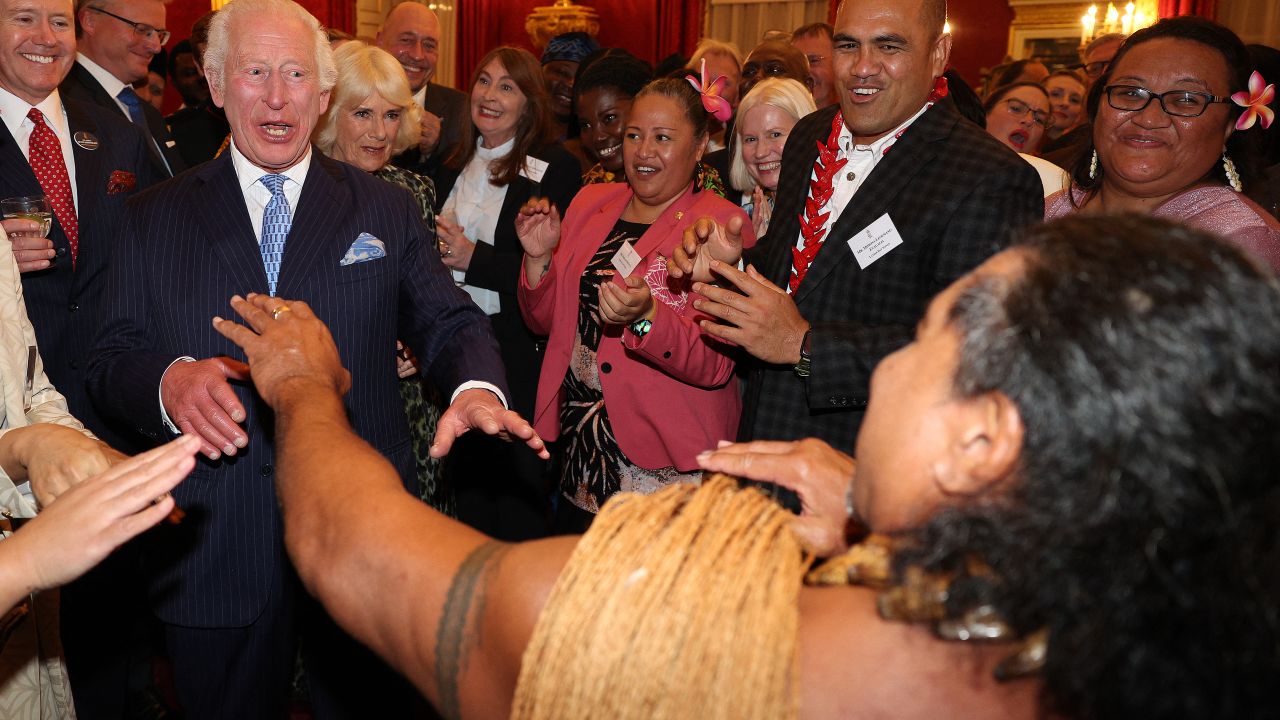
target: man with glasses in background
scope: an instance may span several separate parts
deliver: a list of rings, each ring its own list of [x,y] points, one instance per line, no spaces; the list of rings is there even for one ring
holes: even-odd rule
[[[837,102],[834,79],[833,56],[833,29],[831,25],[820,22],[805,25],[798,28],[792,33],[791,45],[806,55],[813,83],[812,94],[816,105],[819,109]]]
[[[141,100],[133,90],[132,84],[147,78],[149,63],[171,36],[165,28],[166,10],[162,0],[78,0],[76,9],[78,50],[77,60],[59,89],[64,96],[116,110],[143,132],[152,148],[153,164],[162,177],[170,177],[187,168],[159,111]]]

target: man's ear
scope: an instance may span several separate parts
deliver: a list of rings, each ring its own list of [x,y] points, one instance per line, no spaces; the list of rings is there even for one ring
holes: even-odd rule
[[[1024,426],[1016,405],[1001,392],[989,392],[963,402],[952,420],[953,437],[944,461],[935,464],[934,475],[939,491],[945,495],[973,496],[980,495],[999,485],[1014,473],[1020,459],[1024,435]]]
[[[935,42],[931,55],[931,61],[933,64],[933,73],[934,77],[939,77],[943,75],[947,68],[952,47],[953,39],[950,33],[942,33]]]

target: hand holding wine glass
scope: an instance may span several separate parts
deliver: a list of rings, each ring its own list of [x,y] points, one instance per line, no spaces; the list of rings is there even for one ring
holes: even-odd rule
[[[56,254],[52,242],[46,238],[51,228],[53,213],[45,196],[26,196],[0,200],[0,215],[4,216],[0,224],[11,241],[13,253],[21,273],[46,269],[51,266]]]

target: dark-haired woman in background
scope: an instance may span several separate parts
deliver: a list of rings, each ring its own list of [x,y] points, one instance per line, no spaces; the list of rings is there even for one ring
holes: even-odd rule
[[[1230,98],[1238,92],[1248,96],[1252,64],[1244,46],[1232,30],[1198,17],[1186,16],[1165,19],[1130,36],[1089,94],[1093,128],[1092,143],[1072,170],[1073,188],[1046,199],[1046,218],[1054,218],[1074,212],[1090,214],[1136,212],[1180,221],[1226,238],[1280,271],[1280,222],[1241,194],[1258,175],[1255,171],[1257,135],[1266,132],[1254,109],[1242,107]]]
[[[1082,77],[1075,70],[1056,70],[1042,83],[1048,93],[1053,111],[1053,121],[1046,131],[1046,144],[1049,140],[1059,138],[1065,133],[1075,128],[1081,121],[1084,116],[1084,103],[1087,87]]]
[[[696,323],[695,295],[666,276],[666,258],[680,241],[685,226],[697,217],[710,216],[723,224],[736,217],[749,244],[755,240],[743,211],[712,192],[700,191],[693,179],[707,143],[709,117],[698,94],[685,79],[662,79],[648,85],[636,97],[627,121],[623,152],[627,183],[599,183],[585,188],[573,202],[561,228],[559,213],[543,200],[530,204],[520,213],[519,232],[526,254],[520,280],[520,305],[531,329],[549,335],[546,361],[542,367],[534,423],[542,438],[559,439],[561,501],[556,529],[581,532],[608,498],[620,491],[652,492],[674,482],[698,482],[695,455],[735,435],[740,402],[733,376],[734,363],[726,348],[703,334]],[[630,269],[622,257],[636,261]]]
[[[608,49],[593,58],[586,58],[574,83],[574,110],[579,122],[579,138],[583,151],[594,164],[583,176],[583,184],[620,181],[624,177],[622,152],[624,129],[634,98],[653,77],[650,66],[624,50]]]
[[[519,208],[532,197],[542,197],[564,211],[580,186],[580,162],[553,141],[555,133],[548,94],[538,60],[525,50],[502,46],[485,55],[471,80],[470,121],[456,152],[439,176],[438,197],[446,198],[437,219],[439,249],[443,263],[453,271],[455,280],[490,317],[506,369],[512,397],[506,399],[509,408],[531,418],[542,356],[540,340],[522,321],[516,295],[523,253],[514,227]],[[447,467],[457,489],[459,517],[483,531],[505,540],[527,539],[545,534],[550,511],[544,464],[529,447],[469,433],[452,452]]]
[[[584,174],[582,183],[628,182],[627,176],[622,171],[621,145],[622,129],[626,124],[628,113],[638,91],[653,78],[648,65],[623,50],[610,49],[595,58],[586,60],[575,85],[575,108],[582,124],[582,132],[598,136],[596,141],[584,137],[582,143],[590,158],[592,151],[587,146],[593,144],[604,147],[595,149],[597,164]],[[700,160],[696,166],[695,185],[699,190],[709,190],[725,198],[727,193],[722,174],[706,162]],[[584,112],[595,119],[583,116]],[[590,121],[592,128],[585,126]]]
[[[1039,157],[1038,152],[1046,133],[1053,125],[1053,113],[1049,93],[1039,83],[1022,82],[995,89],[984,104],[985,126],[989,134],[1016,152],[1036,169],[1041,178],[1046,196],[1064,189],[1069,183],[1069,177],[1065,170],[1050,162]]]

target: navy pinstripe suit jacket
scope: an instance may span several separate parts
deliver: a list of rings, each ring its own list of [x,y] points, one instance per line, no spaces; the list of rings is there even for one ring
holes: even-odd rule
[[[95,105],[62,98],[71,134],[89,133],[99,142],[96,147],[72,143],[75,166],[73,182],[77,192],[77,216],[79,227],[79,248],[74,270],[67,236],[55,217],[49,235],[57,254],[53,268],[22,274],[23,294],[48,376],[67,401],[72,414],[105,441],[126,451],[133,449],[128,433],[114,433],[93,409],[84,383],[93,336],[100,322],[106,282],[106,274],[126,201],[157,181],[143,135],[125,119]],[[22,151],[6,127],[0,122],[0,182],[0,197],[42,195],[42,190]],[[114,171],[133,173],[135,188],[108,195],[109,182]]]
[[[329,326],[353,382],[345,403],[355,431],[388,458],[410,485],[415,477],[407,424],[397,386],[394,355],[397,337],[409,344],[434,382],[447,394],[465,380],[485,380],[506,391],[502,366],[487,318],[453,282],[433,250],[434,242],[410,193],[314,151],[286,244],[277,295],[306,301]],[[244,356],[210,327],[213,315],[229,316],[228,299],[235,293],[266,292],[265,270],[230,156],[225,154],[150,190],[129,203],[109,282],[106,319],[97,335],[88,383],[94,400],[155,441],[167,438],[157,401],[162,373],[176,357]],[[153,590],[162,621],[199,627],[233,627],[254,621],[270,592],[279,592],[285,572],[280,519],[274,498],[272,414],[248,386],[235,389],[247,409],[248,446],[235,457],[200,464],[174,495],[189,516],[179,526],[160,529]],[[387,257],[341,267],[339,262],[362,231],[384,240]],[[359,493],[359,478],[352,478],[352,494]]]
[[[909,342],[930,298],[1004,246],[1015,231],[1043,217],[1043,189],[1032,167],[977,126],[963,119],[949,102],[940,102],[922,115],[891,148],[840,213],[793,298],[802,316],[812,325],[810,378],[802,381],[791,368],[750,361],[739,434],[742,440],[819,438],[850,454],[868,399],[870,374],[881,359]],[[785,146],[773,220],[766,237],[746,258],[773,282],[786,287],[813,163],[817,156],[817,143],[825,142],[839,105],[812,112],[795,126]],[[887,213],[905,242],[862,270],[847,242],[851,237]]]

